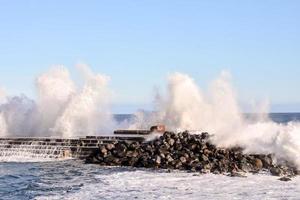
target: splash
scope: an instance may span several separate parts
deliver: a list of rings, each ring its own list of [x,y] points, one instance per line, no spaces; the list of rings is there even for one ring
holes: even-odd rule
[[[153,124],[165,124],[169,130],[178,131],[187,130],[204,131],[214,135],[213,142],[219,146],[226,147],[237,146],[242,146],[247,153],[262,153],[267,154],[274,153],[278,160],[287,160],[294,163],[300,168],[300,123],[295,122],[291,122],[287,124],[280,124],[273,122],[264,114],[253,119],[249,120],[242,113],[238,103],[236,94],[231,85],[231,79],[230,74],[226,72],[222,72],[219,78],[212,82],[206,94],[200,89],[192,78],[185,74],[175,73],[169,76],[167,89],[167,93],[163,95],[159,95],[155,102],[156,112],[146,113],[141,112],[137,113],[135,122],[129,128],[146,128]],[[262,106],[261,112],[266,112],[266,106]]]
[[[69,72],[64,66],[57,66],[52,68],[47,72],[39,76],[36,81],[37,97],[36,101],[30,99],[24,95],[12,97],[8,97],[0,107],[0,132],[1,136],[55,136],[70,137],[86,135],[108,134],[113,129],[114,123],[109,109],[110,97],[110,92],[108,88],[108,83],[109,79],[106,75],[95,74],[85,65],[78,65],[77,67],[83,80],[82,87],[72,79]]]
[[[242,124],[242,116],[236,101],[235,95],[228,81],[229,77],[229,74],[225,72],[221,74],[221,78],[214,81],[210,89],[210,93],[205,95],[196,84],[194,80],[185,74],[175,73],[169,76],[168,80],[167,93],[164,95],[158,94],[155,102],[156,112],[145,114],[141,112],[137,114],[137,122],[131,126],[135,127],[146,127],[152,124],[161,123],[167,125],[168,129],[175,131],[190,130],[196,130],[209,131],[212,133],[223,132],[226,128],[226,132],[236,129],[238,124]]]
[[[110,132],[114,126],[112,116],[110,112],[109,106],[110,100],[110,93],[107,87],[109,77],[102,75],[96,74],[95,76],[86,65],[78,65],[78,68],[83,75],[84,81],[84,85],[82,89],[71,97],[65,107],[64,111],[61,115],[56,122],[54,129],[55,131],[64,133],[64,136],[68,137],[75,133],[82,135],[90,134],[94,135],[99,133],[106,134]]]
[[[247,153],[274,153],[279,161],[284,159],[294,163],[300,168],[300,122],[291,122],[287,124],[280,124],[273,122],[265,115],[250,120],[243,115],[239,106],[236,93],[232,88],[230,73],[222,72],[219,78],[212,82],[207,92],[202,91],[191,77],[185,74],[175,73],[169,76],[166,94],[156,95],[155,111],[146,113],[142,112],[137,113],[135,122],[125,126],[132,129],[147,128],[154,124],[165,124],[171,131],[191,130],[208,132],[214,135],[213,142],[219,146],[227,147],[239,145],[243,147]],[[72,79],[68,70],[62,66],[58,66],[39,76],[36,81],[37,97],[36,101],[30,99],[24,95],[9,97],[0,89],[0,136],[49,136],[70,137],[90,135],[101,135],[111,133],[116,126],[110,111],[111,92],[108,88],[109,77],[94,73],[85,65],[77,65],[82,79],[82,85]],[[268,111],[263,107],[262,112]]]

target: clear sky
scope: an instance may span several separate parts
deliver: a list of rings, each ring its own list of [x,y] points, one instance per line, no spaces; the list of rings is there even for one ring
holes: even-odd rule
[[[241,102],[251,99],[258,99],[267,98],[271,99],[274,111],[300,111],[300,1],[285,0],[247,0],[243,1],[181,0],[146,0],[99,0],[95,1],[55,0],[34,1],[0,0],[0,85],[6,88],[9,94],[17,94],[24,93],[30,96],[34,96],[34,79],[40,73],[48,69],[51,65],[60,64],[64,65],[71,69],[76,63],[81,62],[89,64],[93,70],[111,76],[111,87],[118,96],[114,103],[118,105],[130,105],[134,107],[150,103],[154,86],[162,86],[168,73],[178,71],[190,74],[200,86],[205,87],[207,83],[219,74],[222,69],[226,69],[230,71],[233,77],[234,84],[240,96]],[[117,112],[127,112],[126,108],[121,106]]]

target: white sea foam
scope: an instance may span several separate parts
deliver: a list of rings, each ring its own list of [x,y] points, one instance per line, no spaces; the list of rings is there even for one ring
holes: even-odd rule
[[[218,199],[222,200],[227,199],[239,199],[243,200],[250,199],[298,199],[300,194],[300,180],[298,177],[287,183],[279,181],[275,177],[264,174],[254,175],[249,174],[247,178],[234,178],[221,175],[214,175],[210,174],[197,176],[184,172],[164,173],[157,173],[150,171],[126,171],[124,172],[112,173],[100,175],[96,175],[94,183],[80,182],[76,184],[83,184],[79,191],[63,194],[64,195],[41,196],[36,199],[70,199],[74,200],[85,199],[169,199]]]

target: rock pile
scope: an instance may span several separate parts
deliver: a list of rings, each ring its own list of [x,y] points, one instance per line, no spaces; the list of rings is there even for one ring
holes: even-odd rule
[[[286,164],[282,165],[278,165],[274,164],[272,155],[256,155],[244,154],[242,148],[234,148],[226,149],[217,147],[210,142],[210,137],[208,133],[203,133],[198,135],[190,134],[188,131],[180,133],[165,132],[161,137],[149,142],[139,142],[117,141],[99,146],[99,149],[89,156],[86,160],[87,163],[95,163],[107,166],[127,166],[149,168],[171,169],[184,170],[194,172],[224,174],[228,174],[232,176],[241,176],[241,172],[249,172],[256,173],[262,170],[269,171],[272,175],[281,176],[294,176],[298,174],[297,169]]]

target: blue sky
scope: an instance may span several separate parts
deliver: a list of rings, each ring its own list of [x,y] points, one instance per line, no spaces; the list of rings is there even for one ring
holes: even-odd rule
[[[94,71],[107,74],[112,77],[110,86],[118,96],[115,101],[117,112],[128,112],[142,105],[150,104],[154,86],[164,87],[166,75],[172,72],[178,71],[190,74],[200,86],[204,87],[224,69],[230,71],[241,102],[245,102],[251,99],[258,99],[269,98],[273,106],[273,111],[300,111],[300,93],[298,88],[300,84],[300,1],[283,0],[209,1],[190,0],[182,1],[152,0],[112,1],[70,1],[66,0],[32,1],[0,0],[0,85],[6,88],[9,94],[17,94],[24,93],[34,98],[34,80],[37,75],[46,70],[52,65],[61,64],[71,69],[76,63],[81,62],[89,64]]]

